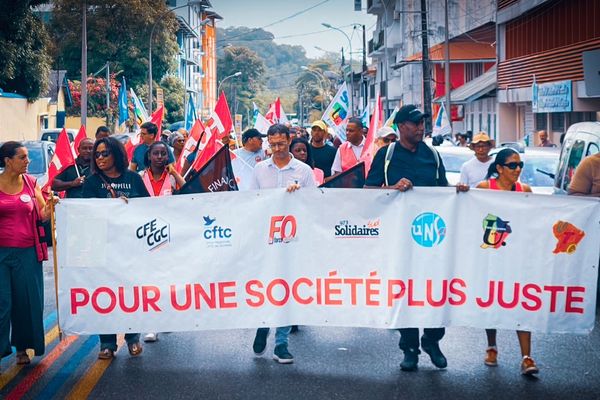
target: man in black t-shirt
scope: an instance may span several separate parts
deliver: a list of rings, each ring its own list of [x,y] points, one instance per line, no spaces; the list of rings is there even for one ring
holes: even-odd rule
[[[336,153],[336,149],[326,143],[327,135],[327,126],[324,121],[318,120],[313,122],[311,129],[311,141],[310,143],[312,151],[312,157],[314,161],[314,167],[323,170],[325,179],[331,175],[331,169]]]
[[[79,144],[78,150],[79,154],[75,161],[75,165],[69,167],[55,178],[51,186],[52,190],[56,192],[66,191],[66,198],[82,198],[82,186],[86,178],[90,176],[91,172],[90,165],[92,149],[94,143],[92,139],[87,138],[82,140]]]
[[[404,105],[398,112],[394,120],[400,131],[400,140],[395,143],[391,157],[386,168],[386,155],[390,145],[380,148],[375,156],[364,187],[374,187],[390,189],[396,189],[403,192],[410,189],[414,186],[448,186],[443,163],[437,151],[423,142],[424,126],[424,119],[430,115],[422,113],[415,105]],[[419,351],[419,328],[400,328],[401,336],[399,346],[404,353],[404,359],[400,366],[403,371],[413,371],[417,369]],[[447,367],[447,361],[439,347],[439,342],[445,334],[445,328],[425,328],[421,341],[421,347],[430,357],[433,364],[439,368]],[[458,191],[468,191],[468,185],[460,184],[456,186]]]

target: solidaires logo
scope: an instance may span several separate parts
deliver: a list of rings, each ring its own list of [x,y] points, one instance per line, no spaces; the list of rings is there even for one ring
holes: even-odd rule
[[[170,240],[170,224],[166,221],[157,217],[152,220],[147,222],[136,229],[136,235],[137,239],[143,241],[147,246],[149,251],[153,251],[167,244]]]
[[[416,243],[424,247],[430,248],[440,244],[444,239],[446,235],[446,225],[443,219],[439,215],[432,212],[426,212],[419,215],[413,220],[411,230],[412,236]]]
[[[484,231],[483,238],[483,243],[480,247],[484,249],[489,248],[497,249],[506,245],[506,239],[512,232],[509,221],[505,221],[495,215],[489,214],[483,219],[483,227]]]
[[[334,226],[335,234],[336,239],[370,238],[375,238],[379,237],[380,229],[380,218],[375,220],[370,220],[363,224],[353,224],[348,221],[350,220],[341,220],[338,224]]]

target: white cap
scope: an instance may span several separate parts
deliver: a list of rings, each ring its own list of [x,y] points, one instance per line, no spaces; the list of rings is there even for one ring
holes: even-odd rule
[[[392,128],[388,126],[385,126],[381,128],[376,132],[376,138],[382,138],[386,137],[391,134],[394,134],[398,140],[399,138],[399,134]]]

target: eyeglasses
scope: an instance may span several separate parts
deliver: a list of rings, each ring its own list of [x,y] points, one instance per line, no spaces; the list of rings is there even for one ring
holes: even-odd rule
[[[105,151],[100,151],[95,153],[95,158],[97,159],[101,157],[106,158],[110,156],[111,154],[111,152],[107,150],[103,150]]]
[[[518,168],[522,169],[524,165],[525,164],[521,161],[522,162],[510,162],[502,165],[512,170],[516,170]]]
[[[278,142],[276,143],[269,143],[269,146],[271,149],[276,148],[283,148],[288,147],[288,143],[286,142]]]

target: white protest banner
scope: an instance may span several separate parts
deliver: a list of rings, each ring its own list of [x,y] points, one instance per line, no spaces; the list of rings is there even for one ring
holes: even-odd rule
[[[305,188],[290,194],[283,189],[186,195],[129,200],[129,204],[117,199],[62,200],[57,206],[59,308],[63,331],[78,334],[226,329],[265,326],[307,325],[388,328],[419,326],[462,326],[554,332],[588,333],[594,325],[597,271],[600,247],[600,200],[481,190],[456,194],[453,188],[417,188],[405,193],[383,190]]]
[[[323,113],[322,120],[330,126],[334,130],[336,134],[342,141],[346,141],[346,132],[345,132],[347,121],[349,117],[349,94],[346,83],[343,83],[334,97],[326,109]]]

